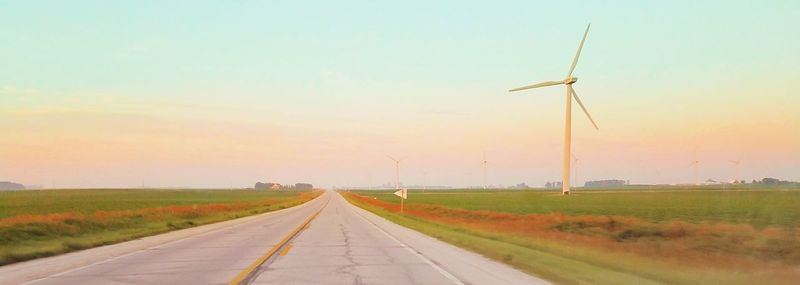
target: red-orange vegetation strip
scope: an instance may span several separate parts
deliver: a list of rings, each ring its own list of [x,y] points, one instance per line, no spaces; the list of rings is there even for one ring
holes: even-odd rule
[[[176,205],[125,210],[99,211],[92,213],[67,212],[36,215],[19,215],[0,219],[0,265],[107,244],[119,242],[142,236],[160,233],[166,231],[219,221],[236,217],[285,208],[306,202],[320,195],[320,191],[300,193],[296,196],[255,201],[189,205]]]
[[[793,268],[800,264],[800,229],[792,229],[769,227],[760,230],[746,224],[699,224],[676,221],[665,223],[650,223],[634,217],[614,216],[568,215],[556,213],[519,215],[489,211],[476,211],[443,207],[438,205],[406,205],[404,214],[433,222],[489,234],[499,234],[533,242],[537,240],[583,245],[597,250],[628,253],[684,264],[699,264],[710,266],[755,268],[764,266]],[[399,212],[399,205],[358,195],[354,193],[345,193],[349,198],[393,212]]]
[[[311,192],[304,192],[295,197],[284,199],[269,199],[251,202],[220,203],[192,205],[176,205],[160,207],[112,211],[97,211],[93,214],[87,214],[72,212],[54,213],[39,215],[32,215],[24,214],[0,219],[0,229],[23,226],[27,224],[34,224],[54,226],[70,232],[75,231],[74,223],[87,222],[98,224],[110,224],[133,218],[141,218],[150,221],[159,221],[168,216],[183,218],[197,218],[222,213],[243,211],[268,206],[289,206],[299,204],[310,200],[319,195],[319,193]]]

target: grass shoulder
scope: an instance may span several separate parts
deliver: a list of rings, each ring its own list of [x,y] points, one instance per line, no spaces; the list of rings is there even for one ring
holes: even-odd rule
[[[746,284],[757,282],[775,284],[789,284],[798,277],[794,270],[797,259],[791,256],[749,256],[750,252],[727,252],[736,248],[736,243],[745,242],[752,247],[753,241],[744,241],[734,233],[741,228],[735,228],[731,236],[725,230],[695,238],[661,235],[674,229],[676,235],[685,226],[689,236],[697,231],[704,233],[706,224],[643,223],[636,218],[590,217],[575,217],[564,215],[525,215],[447,208],[440,205],[407,203],[406,215],[399,215],[396,203],[389,203],[385,196],[380,198],[361,192],[364,196],[353,193],[343,193],[349,202],[394,222],[466,249],[471,250],[535,275],[563,284]],[[774,246],[773,241],[761,241],[760,245],[779,247],[776,252],[784,252],[798,245],[794,236],[787,239],[774,239],[787,244]],[[470,200],[451,193],[440,193],[451,196],[447,202]],[[708,258],[708,253],[720,253],[718,262]],[[705,240],[710,236],[719,235],[716,240]],[[705,246],[731,247],[724,249],[703,247]],[[736,257],[736,262],[724,260],[728,257]],[[494,195],[476,198],[484,201]],[[663,252],[677,252],[661,256],[656,256]],[[761,235],[764,231],[749,231]],[[749,266],[764,263],[769,266]],[[427,199],[419,196],[414,199]],[[609,229],[616,225],[620,228]],[[744,229],[753,229],[748,225]]]
[[[49,256],[105,245],[112,244],[181,229],[233,219],[292,207],[307,202],[320,195],[320,191],[306,192],[282,192],[260,193],[230,193],[207,191],[161,191],[111,190],[111,194],[103,190],[64,190],[31,193],[22,193],[17,197],[4,196],[3,200],[28,205],[28,213],[19,213],[23,208],[14,209],[17,213],[0,218],[0,265]],[[143,207],[135,208],[125,202],[127,198],[144,202]],[[43,198],[43,202],[38,204],[32,199]],[[57,211],[46,212],[47,206]],[[81,211],[62,211],[73,208]],[[84,201],[94,201],[93,205]],[[50,199],[53,195],[60,198]]]

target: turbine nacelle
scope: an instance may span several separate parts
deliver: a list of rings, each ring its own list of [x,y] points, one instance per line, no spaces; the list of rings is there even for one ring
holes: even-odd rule
[[[567,77],[563,82],[563,83],[568,85],[577,82],[578,78],[577,77],[569,76],[571,77]]]

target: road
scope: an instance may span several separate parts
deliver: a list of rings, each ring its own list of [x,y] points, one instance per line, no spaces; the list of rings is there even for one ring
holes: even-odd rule
[[[337,193],[328,191],[318,198],[303,205],[273,213],[231,221],[226,225],[211,225],[191,229],[199,232],[170,233],[150,238],[149,242],[155,244],[135,245],[145,239],[0,267],[0,284],[227,284],[241,280],[241,284],[547,284],[547,282],[504,265],[397,225],[348,203]]]

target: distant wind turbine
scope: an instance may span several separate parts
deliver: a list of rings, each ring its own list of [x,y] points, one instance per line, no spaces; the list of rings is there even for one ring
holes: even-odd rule
[[[423,194],[427,190],[429,182],[428,177],[428,171],[423,171],[423,178],[424,182],[423,189]]]
[[[735,182],[738,182],[740,177],[739,176],[740,172],[739,171],[741,160],[741,158],[738,158],[740,159],[729,161],[734,164],[735,164],[735,169],[736,167],[735,174]]]
[[[576,183],[577,183],[578,177],[578,166],[579,158],[572,154],[573,160],[573,175]]]
[[[700,182],[698,169],[700,162],[697,157],[697,155],[696,150],[694,153],[693,160],[690,164],[690,166],[694,168],[694,173],[696,185],[702,184]]]
[[[483,160],[481,164],[482,164],[483,168],[483,189],[486,190],[487,188],[487,172],[488,162],[486,159],[486,154],[484,150],[483,156]]]
[[[572,86],[577,81],[577,77],[573,77],[572,74],[576,66],[590,26],[590,23],[586,29],[568,72],[566,78],[560,81],[547,81],[527,86],[516,88],[508,91],[511,92],[562,84],[566,85],[566,111],[565,136],[562,174],[563,172],[562,187],[562,194],[567,195],[570,191],[570,172],[571,126],[571,103],[573,97],[587,116],[595,128],[599,130],[596,124],[583,104]]]
[[[396,189],[400,190],[399,168],[400,162],[406,158],[407,157],[403,157],[399,159],[395,159],[394,157],[390,156],[387,155],[388,158],[395,162],[396,170]]]

